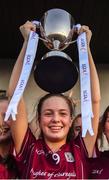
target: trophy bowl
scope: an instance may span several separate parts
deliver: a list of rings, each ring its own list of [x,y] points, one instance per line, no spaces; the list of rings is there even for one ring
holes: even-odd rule
[[[45,13],[41,19],[40,24],[40,30],[42,38],[43,38],[47,41],[44,41],[44,43],[48,48],[48,49],[52,50],[56,49],[60,50],[64,50],[65,48],[69,46],[69,42],[72,40],[72,36],[74,32],[74,28],[75,24],[74,18],[66,11],[62,9],[51,9],[46,12]]]
[[[34,69],[34,78],[39,87],[48,92],[53,93],[63,93],[67,91],[73,87],[76,83],[78,79],[78,70],[76,66],[72,61],[72,59],[65,53],[61,51],[68,47],[70,42],[72,41],[72,37],[74,33],[75,29],[74,19],[73,18],[69,13],[64,10],[60,9],[51,9],[47,11],[41,19],[40,24],[40,30],[41,38],[43,41],[46,47],[52,51],[48,52],[47,52],[37,64]]]

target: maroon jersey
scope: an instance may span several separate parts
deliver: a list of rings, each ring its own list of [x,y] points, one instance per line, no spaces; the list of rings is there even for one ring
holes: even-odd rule
[[[10,173],[7,169],[3,164],[0,164],[0,179],[10,179],[12,177]]]
[[[107,158],[105,157],[109,158],[109,151],[108,150],[106,151],[100,152],[100,157],[104,157]]]
[[[16,165],[16,162],[13,155],[10,155],[6,158],[2,158],[0,155],[0,179],[13,179],[18,178],[18,173]]]
[[[83,179],[87,178],[86,175],[86,161],[85,154],[81,152],[81,147],[77,144],[79,143],[76,144],[72,141],[62,146],[57,152],[53,153],[51,150],[44,141],[43,139],[36,140],[29,129],[28,130],[26,134],[22,146],[20,153],[16,156],[16,158],[18,163],[19,171],[20,174],[22,179]]]
[[[90,173],[89,178],[92,179],[109,179],[109,152],[103,153],[101,151],[100,157],[96,158],[92,158],[89,160],[90,164]]]

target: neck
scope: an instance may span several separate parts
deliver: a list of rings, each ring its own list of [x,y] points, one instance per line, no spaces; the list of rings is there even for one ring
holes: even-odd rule
[[[52,141],[54,142],[52,142],[45,139],[46,144],[47,144],[52,151],[52,152],[56,152],[67,142],[65,140],[60,142],[61,141],[57,142]]]

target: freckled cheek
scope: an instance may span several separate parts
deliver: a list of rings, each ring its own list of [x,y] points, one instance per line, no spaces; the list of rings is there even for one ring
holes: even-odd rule
[[[71,126],[72,123],[71,119],[63,119],[63,123],[67,125],[67,126]]]
[[[51,119],[49,118],[44,118],[40,119],[40,122],[41,126],[46,126],[50,123]]]

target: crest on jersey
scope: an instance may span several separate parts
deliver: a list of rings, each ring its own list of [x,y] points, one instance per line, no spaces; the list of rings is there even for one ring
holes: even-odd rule
[[[69,162],[74,162],[75,161],[73,156],[71,152],[67,152],[63,153],[65,154],[66,161]]]

